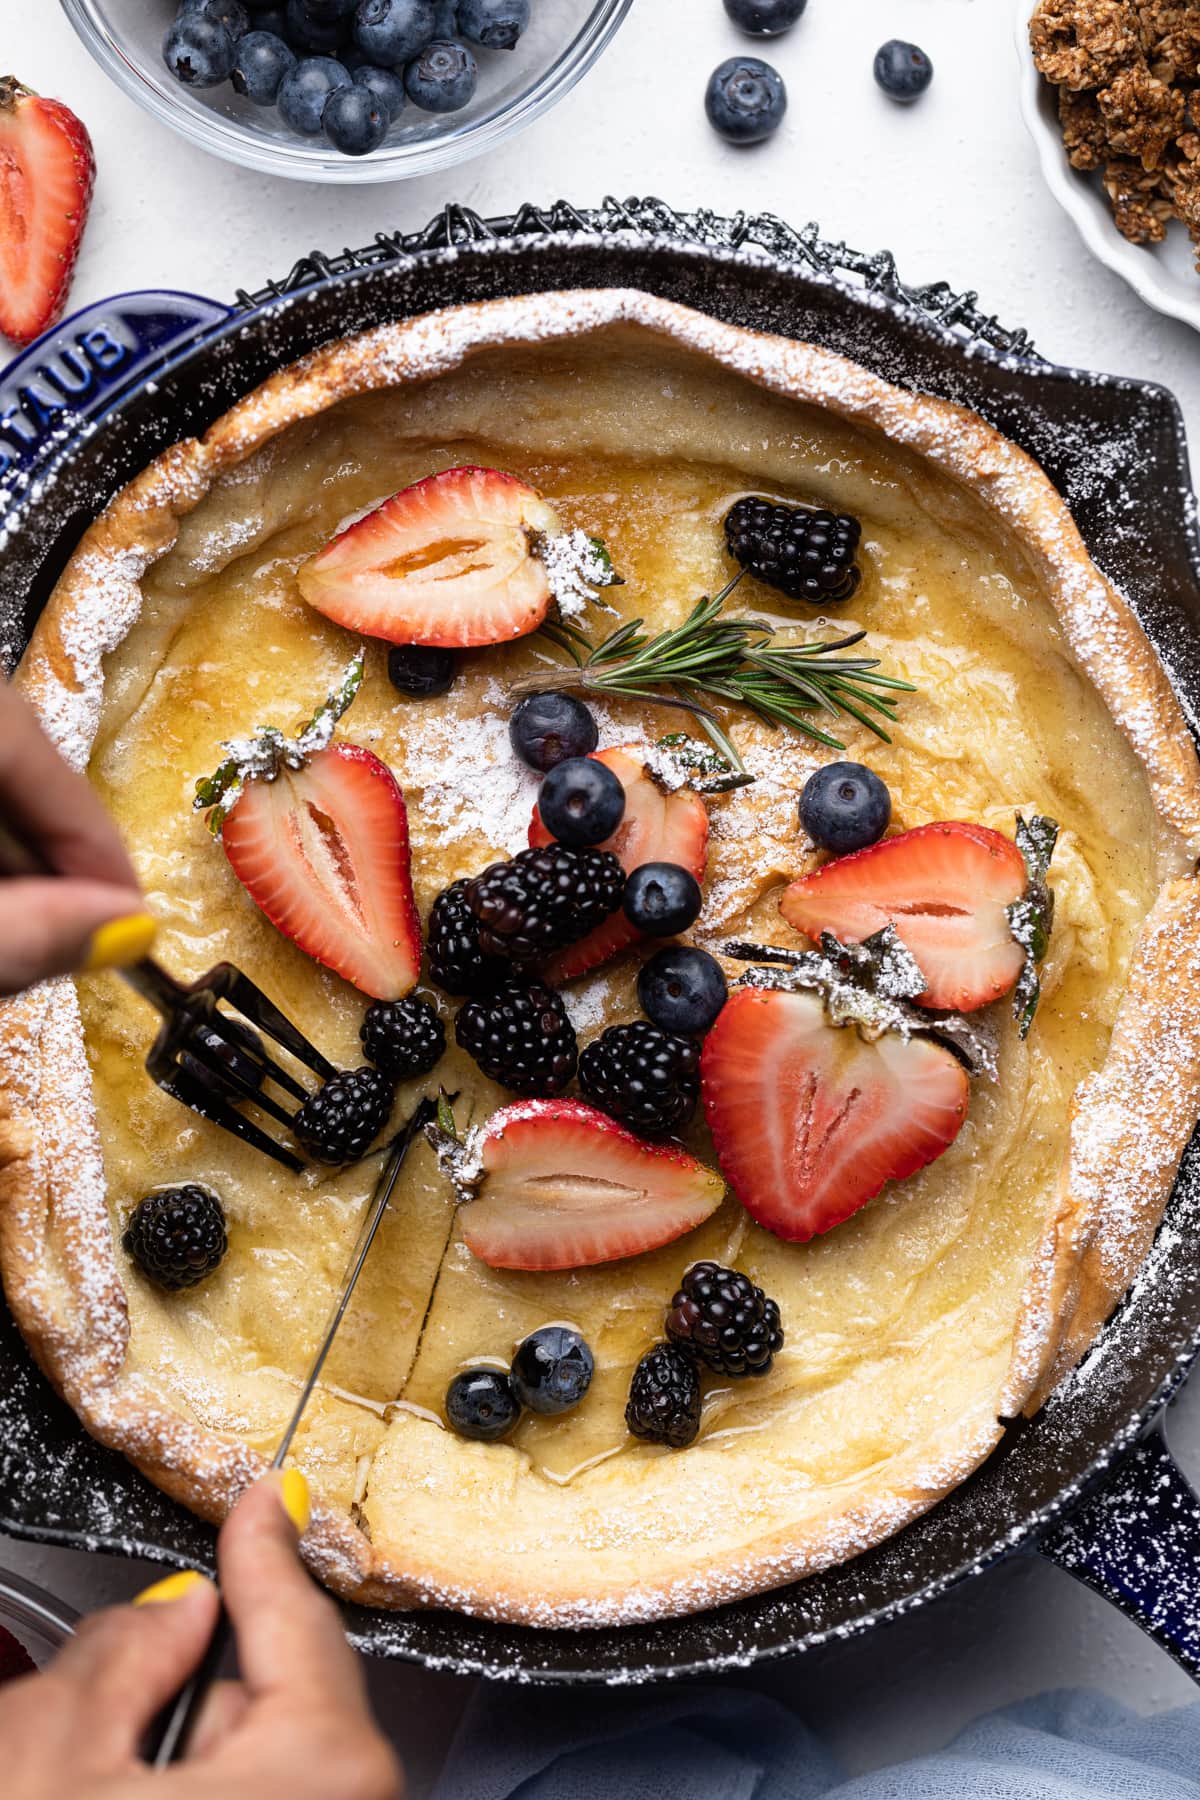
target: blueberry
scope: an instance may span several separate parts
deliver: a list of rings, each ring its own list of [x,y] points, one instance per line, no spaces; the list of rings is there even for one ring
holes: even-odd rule
[[[462,1372],[453,1378],[446,1392],[445,1409],[450,1426],[461,1436],[485,1442],[495,1441],[507,1434],[520,1416],[520,1407],[508,1374],[491,1368],[474,1368]]]
[[[348,40],[349,29],[347,20],[320,16],[310,10],[309,0],[287,0],[287,36],[294,47],[321,56],[328,56],[342,48]]]
[[[470,42],[495,50],[513,50],[530,21],[530,0],[457,0],[457,34]]]
[[[704,950],[676,944],[659,951],[644,964],[638,976],[637,987],[639,1002],[648,1018],[666,1031],[688,1035],[705,1032],[713,1025],[727,998],[726,979],[718,962]]]
[[[623,818],[626,803],[624,785],[612,770],[593,757],[570,757],[558,763],[545,775],[538,797],[538,806],[543,825],[559,843],[578,847],[600,844],[612,835]]]
[[[917,45],[900,40],[891,40],[881,46],[875,55],[873,67],[874,77],[880,88],[892,99],[903,104],[911,103],[920,97],[932,82],[934,70],[928,57]]]
[[[436,15],[433,0],[360,0],[355,17],[354,30],[356,43],[373,60],[382,65],[395,66],[403,64],[420,54],[435,37]]]
[[[287,42],[287,23],[286,8],[280,4],[257,13],[252,22],[254,30],[268,32]]]
[[[702,892],[699,884],[691,872],[681,866],[665,862],[648,862],[635,869],[628,877],[622,907],[629,922],[646,936],[657,937],[672,936],[689,928],[699,915],[702,907]]]
[[[458,670],[458,658],[453,650],[433,646],[399,645],[390,648],[388,655],[388,676],[396,691],[410,699],[427,699],[446,693],[454,683]]]
[[[451,41],[435,41],[427,46],[418,59],[408,65],[405,74],[407,93],[417,106],[432,112],[451,112],[466,106],[474,94],[478,72],[477,63],[472,53],[465,45]]]
[[[518,1347],[511,1366],[512,1386],[519,1401],[532,1412],[547,1415],[559,1414],[577,1405],[588,1391],[594,1372],[594,1356],[579,1333],[569,1327],[548,1326],[531,1333]]]
[[[189,10],[199,13],[209,21],[222,26],[236,42],[252,28],[249,14],[242,0],[202,0],[201,4]]]
[[[530,694],[518,703],[510,719],[509,734],[512,747],[517,756],[531,768],[544,773],[566,759],[585,757],[598,746],[598,730],[594,717],[584,703],[571,694],[559,691]]]
[[[434,0],[435,16],[434,39],[442,41],[455,38],[458,34],[457,19],[458,0]]]
[[[775,69],[755,56],[737,56],[719,65],[710,78],[705,99],[706,113],[713,128],[728,141],[739,144],[751,144],[769,137],[780,125],[787,107],[787,93],[782,79]]]
[[[346,19],[355,11],[359,0],[304,0],[305,7],[310,16],[315,20],[323,22]]]
[[[322,113],[322,129],[333,148],[346,155],[357,156],[367,155],[381,144],[389,128],[391,115],[367,88],[358,83],[333,90]]]
[[[284,76],[278,92],[279,111],[285,123],[294,130],[312,136],[320,131],[322,115],[330,94],[338,88],[351,85],[351,78],[342,64],[329,57],[308,57],[297,62]]]
[[[374,64],[360,61],[353,69],[353,78],[355,85],[366,90],[385,113],[389,124],[398,116],[406,104],[407,98],[402,76],[399,72],[380,67]]]
[[[228,31],[198,13],[181,14],[167,31],[163,45],[163,57],[171,73],[183,84],[194,87],[212,87],[227,79],[233,66],[235,45]]]
[[[235,91],[259,105],[274,105],[282,79],[297,60],[294,51],[279,37],[269,32],[256,29],[246,34],[237,44],[231,79]]]
[[[891,800],[887,786],[872,770],[858,763],[843,761],[825,765],[808,778],[799,799],[800,824],[815,844],[840,856],[864,848],[881,838],[891,820]]]
[[[724,0],[725,10],[731,21],[742,30],[752,35],[771,36],[779,35],[791,28],[806,10],[807,0]]]

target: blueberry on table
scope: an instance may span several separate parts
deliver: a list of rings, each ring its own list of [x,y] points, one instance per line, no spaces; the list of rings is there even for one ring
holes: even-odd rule
[[[595,1367],[593,1354],[579,1332],[566,1326],[546,1326],[532,1333],[518,1346],[511,1367],[511,1382],[518,1401],[533,1412],[544,1415],[560,1414],[579,1404],[590,1387]]]
[[[455,38],[458,34],[457,12],[459,0],[434,0],[435,18],[434,39],[441,41]]]
[[[806,9],[807,0],[724,0],[726,13],[734,25],[751,35],[774,36],[787,31],[797,22]]]
[[[625,789],[619,777],[603,763],[589,757],[573,757],[558,763],[547,773],[539,791],[538,807],[543,825],[559,843],[577,847],[598,845],[611,836],[621,822],[626,806]]]
[[[230,79],[235,91],[258,105],[275,105],[283,78],[297,61],[296,53],[281,38],[270,32],[256,29],[249,32],[238,41]]]
[[[391,121],[389,112],[366,87],[356,83],[333,90],[329,96],[322,115],[322,128],[330,144],[342,154],[356,156],[367,155],[380,145],[387,133]]]
[[[434,39],[436,27],[436,11],[432,0],[360,0],[355,16],[354,27],[355,40],[360,49],[379,65],[396,66],[406,63],[421,53]]]
[[[330,94],[338,88],[351,85],[351,77],[342,64],[329,57],[309,57],[298,61],[285,75],[278,90],[278,104],[281,117],[290,128],[306,135],[313,135],[320,131],[322,116]]]
[[[180,9],[182,14],[200,15],[212,23],[222,26],[235,41],[245,35],[252,28],[249,13],[242,0],[191,0]]]
[[[474,1368],[462,1372],[453,1378],[447,1390],[445,1406],[448,1423],[459,1435],[476,1441],[491,1442],[502,1438],[513,1428],[520,1415],[520,1407],[508,1375],[493,1368]]]
[[[407,98],[402,75],[393,70],[380,67],[372,63],[360,62],[353,70],[354,84],[367,90],[385,113],[390,124],[397,117],[406,105]],[[454,679],[455,665],[453,653],[430,647],[410,646],[411,649],[425,648],[429,654],[450,658],[450,668],[446,686],[450,685]],[[446,691],[441,687],[432,691]]]
[[[689,1035],[709,1031],[727,1000],[727,985],[721,965],[707,952],[690,946],[676,945],[660,950],[644,964],[638,976],[637,989],[639,1002],[647,1017],[665,1031]]]
[[[919,98],[929,86],[933,77],[933,66],[927,55],[917,45],[900,40],[888,40],[876,53],[873,66],[874,78],[881,89],[891,98],[902,104],[908,104]]]
[[[322,17],[310,10],[310,0],[287,0],[287,34],[290,42],[299,50],[306,50],[316,55],[331,55],[341,49],[349,40],[349,23],[346,19]]]
[[[467,105],[474,95],[479,70],[472,52],[463,44],[451,41],[435,41],[427,46],[418,59],[408,65],[405,76],[406,89],[414,104],[425,110],[439,113],[459,110]]]
[[[387,666],[389,679],[397,692],[409,699],[425,699],[440,696],[452,687],[458,671],[458,657],[452,649],[420,645],[396,645],[389,648]],[[366,71],[358,71],[355,81]]]
[[[512,50],[528,26],[530,19],[530,0],[457,0],[457,32],[463,39],[490,49]]]
[[[623,902],[626,917],[632,925],[646,936],[657,937],[672,936],[688,929],[699,916],[702,906],[702,890],[691,871],[679,865],[663,862],[649,862],[634,869],[627,882]]]
[[[755,56],[737,56],[719,65],[710,78],[705,99],[707,116],[714,129],[729,142],[744,145],[763,141],[778,128],[786,112],[787,96],[784,81],[773,67]]]
[[[545,773],[566,759],[585,757],[598,746],[598,730],[594,716],[583,702],[565,691],[549,691],[525,696],[514,709],[509,726],[510,743],[518,757],[532,769]]]
[[[808,778],[799,800],[800,824],[815,844],[837,855],[851,854],[880,840],[891,820],[891,798],[885,783],[870,769],[856,762],[842,761],[825,765]]]
[[[228,78],[234,63],[235,43],[228,31],[197,13],[182,14],[168,29],[163,44],[163,58],[170,72],[184,85],[200,88],[218,85]]]

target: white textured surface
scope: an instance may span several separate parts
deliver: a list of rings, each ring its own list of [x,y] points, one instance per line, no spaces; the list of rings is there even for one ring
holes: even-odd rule
[[[1192,330],[1157,316],[1089,256],[1043,185],[1020,115],[1009,0],[817,0],[791,35],[759,50],[779,65],[792,93],[789,121],[773,144],[737,153],[709,133],[700,101],[710,67],[746,44],[728,25],[719,0],[642,0],[611,52],[561,108],[493,159],[432,181],[362,190],[306,187],[253,176],[200,156],[107,86],[50,0],[5,10],[0,61],[32,85],[70,101],[92,127],[101,166],[96,201],[73,298],[79,304],[128,287],[176,286],[222,298],[284,270],[307,249],[368,241],[376,229],[416,227],[448,199],[499,213],[526,199],[596,202],[606,193],[656,193],[678,205],[772,210],[798,224],[810,217],[861,248],[891,247],[907,279],[974,287],[1004,321],[1027,325],[1043,352],[1058,359],[1160,380],[1177,392],[1194,435],[1200,436],[1200,359]],[[1054,1570],[1021,1560],[881,1634],[757,1678],[832,1733],[851,1767],[868,1767],[941,1743],[974,1712],[1049,1686],[1091,1682],[1148,1711],[1190,1699],[1196,1690],[1131,1624]],[[466,1686],[388,1666],[373,1668],[372,1691],[410,1760],[413,1795],[425,1794]],[[0,1545],[0,1560],[85,1606],[128,1595],[151,1576],[145,1568],[11,1543]],[[921,41],[937,65],[935,86],[915,109],[893,109],[872,86],[869,61],[878,42],[896,34]],[[1193,1477],[1200,1478],[1200,1386],[1175,1411],[1174,1444]]]

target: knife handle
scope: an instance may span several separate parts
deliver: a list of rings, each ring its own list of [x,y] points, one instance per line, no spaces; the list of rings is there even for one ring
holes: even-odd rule
[[[163,1769],[177,1763],[187,1751],[198,1715],[218,1674],[226,1652],[232,1641],[232,1628],[228,1614],[222,1604],[214,1631],[201,1662],[191,1677],[162,1711],[151,1729],[145,1759],[153,1769]]]

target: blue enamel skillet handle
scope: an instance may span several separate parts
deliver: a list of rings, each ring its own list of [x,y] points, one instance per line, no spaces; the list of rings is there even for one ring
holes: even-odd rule
[[[0,517],[39,471],[44,471],[80,431],[100,418],[123,392],[230,319],[230,309],[214,301],[179,291],[143,291],[117,296],[88,306],[57,324],[0,371]]]
[[[1162,1416],[1091,1497],[1042,1538],[1037,1548],[1055,1563],[1104,1596],[1148,1634],[1194,1678],[1200,1682],[1200,1501],[1166,1446]]]

